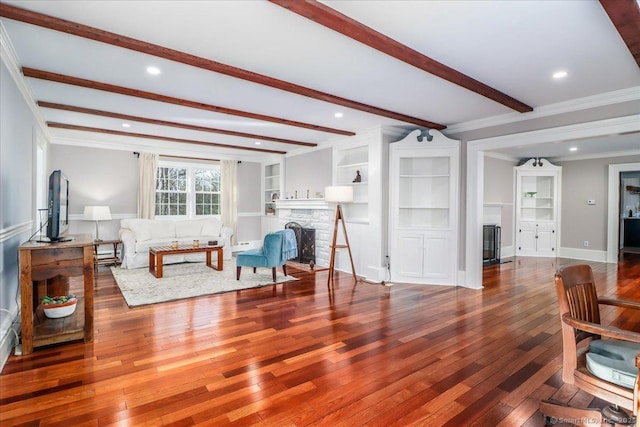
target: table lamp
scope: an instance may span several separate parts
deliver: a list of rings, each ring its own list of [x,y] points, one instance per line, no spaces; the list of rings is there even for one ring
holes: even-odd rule
[[[96,235],[95,242],[99,242],[103,241],[99,238],[99,229],[98,222],[103,221],[112,220],[111,214],[109,206],[85,206],[84,210],[83,219],[88,220],[95,221],[96,231]]]

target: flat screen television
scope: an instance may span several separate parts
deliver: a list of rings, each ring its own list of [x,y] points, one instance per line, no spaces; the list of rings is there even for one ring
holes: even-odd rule
[[[69,180],[64,176],[60,170],[54,170],[49,177],[48,196],[48,210],[47,233],[47,238],[53,242],[68,241],[73,239],[61,235],[69,228],[68,208],[69,204]]]

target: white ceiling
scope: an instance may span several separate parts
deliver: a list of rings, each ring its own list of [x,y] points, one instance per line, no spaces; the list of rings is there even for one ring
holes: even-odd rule
[[[398,113],[446,125],[454,137],[456,129],[481,128],[483,122],[502,117],[505,124],[538,117],[541,126],[552,122],[553,112],[544,118],[538,113],[563,104],[565,113],[574,101],[614,94],[626,100],[640,100],[640,69],[598,1],[327,1],[322,3],[415,50],[507,94],[535,109],[532,113],[518,113],[505,106],[393,58],[267,1],[2,1],[2,3],[120,34]],[[336,105],[145,54],[2,17],[0,21],[14,50],[18,65],[188,100],[358,133],[378,125],[414,127],[409,123]],[[331,133],[191,108],[28,77],[26,82],[36,100],[163,120],[322,144],[339,136]],[[199,141],[290,152],[304,147],[265,140],[257,147],[255,139],[129,121],[131,127],[125,130],[120,119],[41,107],[45,121]],[[260,155],[254,152],[110,135],[49,127],[54,142],[77,141],[113,147],[145,147],[160,152],[183,151],[216,158],[245,158]],[[566,143],[501,150],[510,157],[557,157],[640,150],[640,135],[632,134],[596,140],[570,141],[580,150],[568,153]],[[640,114],[640,103],[630,103],[622,115]],[[144,70],[151,64],[162,69],[159,76],[149,76]],[[568,78],[554,81],[551,76],[557,70],[567,70]],[[497,135],[505,131],[496,126],[491,132]],[[343,112],[343,118],[334,118],[336,112]]]

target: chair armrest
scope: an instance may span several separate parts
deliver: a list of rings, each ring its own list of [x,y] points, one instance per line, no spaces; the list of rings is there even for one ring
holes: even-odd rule
[[[564,323],[576,329],[610,338],[633,342],[640,343],[640,333],[635,332],[622,329],[611,326],[606,326],[590,322],[582,321],[571,317],[568,312],[561,317]]]
[[[640,310],[640,303],[633,301],[615,299],[607,298],[599,298],[598,300],[599,304],[615,306],[625,308]]]
[[[126,252],[128,247],[130,252],[135,252],[136,237],[134,232],[129,229],[119,229],[119,237],[122,242],[122,257],[123,259]]]

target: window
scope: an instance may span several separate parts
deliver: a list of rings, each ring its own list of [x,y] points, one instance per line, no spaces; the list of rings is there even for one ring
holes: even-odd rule
[[[203,215],[220,215],[220,173],[219,169],[194,169],[195,181],[195,212],[196,216]]]
[[[221,215],[220,196],[220,170],[218,165],[200,165],[166,162],[160,161],[157,171],[156,192],[156,203],[155,212],[156,216],[196,218],[203,216],[217,216]]]

